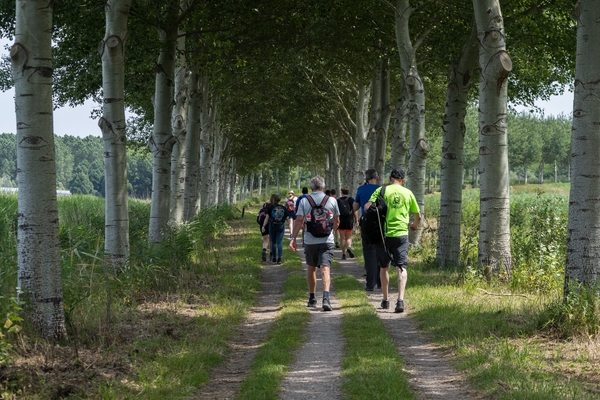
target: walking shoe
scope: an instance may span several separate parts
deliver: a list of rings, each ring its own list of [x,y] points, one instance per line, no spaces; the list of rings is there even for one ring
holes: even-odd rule
[[[348,247],[347,252],[350,258],[354,258],[355,256],[351,248],[349,248]]]
[[[340,246],[338,242],[335,242],[335,248],[338,249],[340,248]]]
[[[344,253],[341,258],[341,260],[346,260],[346,256]]]
[[[266,261],[266,249],[263,249],[262,252],[262,261]]]
[[[401,313],[404,312],[404,301],[401,299],[399,299],[396,304],[395,311],[393,312],[397,313]]]
[[[384,309],[389,309],[389,301],[387,300],[382,300],[381,304],[381,308]]]
[[[324,311],[332,311],[332,308],[330,304],[329,298],[323,298],[323,304],[322,302],[323,310]]]
[[[280,265],[282,264],[282,259],[280,258],[277,259],[277,264]]]
[[[317,302],[316,298],[311,298],[308,300],[307,307],[315,307],[317,306]]]

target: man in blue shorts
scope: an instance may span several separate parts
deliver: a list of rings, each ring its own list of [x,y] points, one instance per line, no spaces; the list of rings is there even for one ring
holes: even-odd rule
[[[324,178],[315,175],[310,182],[311,192],[310,197],[314,204],[311,205],[309,197],[302,199],[299,204],[297,212],[297,218],[292,235],[292,239],[290,243],[290,248],[293,252],[297,250],[296,239],[300,229],[304,227],[305,252],[307,267],[307,281],[309,293],[308,307],[317,307],[317,301],[315,294],[317,282],[316,272],[317,268],[320,268],[323,287],[323,297],[322,306],[324,311],[333,311],[329,300],[330,278],[330,269],[334,254],[335,245],[333,232],[339,227],[339,212],[337,201],[332,197],[326,197],[324,192],[325,186]],[[329,215],[327,225],[331,230],[328,236],[316,237],[310,231],[309,217],[313,220],[316,214],[314,207],[322,204]]]

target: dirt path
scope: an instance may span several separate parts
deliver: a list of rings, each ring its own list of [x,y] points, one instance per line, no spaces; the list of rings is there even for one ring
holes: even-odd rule
[[[344,352],[344,339],[341,333],[342,311],[335,295],[335,287],[331,287],[331,303],[334,308],[333,312],[323,312],[321,306],[322,287],[319,272],[317,290],[318,307],[313,309],[306,342],[297,353],[296,362],[290,366],[290,372],[283,382],[279,398],[285,400],[308,399],[341,399],[341,362]],[[411,384],[420,400],[471,400],[481,398],[476,392],[469,390],[464,377],[451,366],[440,349],[433,345],[418,330],[410,315],[410,279],[409,275],[407,310],[404,314],[394,314],[393,301],[389,310],[378,309],[383,296],[379,290],[369,294],[369,300],[375,308],[406,364],[406,368],[411,377]],[[266,337],[278,310],[283,283],[288,275],[285,269],[267,262],[262,273],[263,286],[259,298],[259,306],[252,309],[247,321],[231,344],[231,351],[225,363],[211,374],[211,383],[198,392],[195,399],[234,399],[257,351],[260,344]],[[351,259],[341,262],[341,252],[336,250],[336,258],[342,267],[332,269],[332,276],[349,273],[364,284],[364,268]],[[390,300],[396,300],[395,281],[390,292]],[[298,254],[303,260],[304,256],[300,247]]]

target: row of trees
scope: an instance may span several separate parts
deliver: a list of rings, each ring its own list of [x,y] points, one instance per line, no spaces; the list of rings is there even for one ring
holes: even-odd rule
[[[53,197],[56,170],[49,168],[55,159],[52,131],[52,95],[60,103],[95,98],[103,105],[99,123],[104,143],[106,210],[105,256],[117,269],[128,257],[128,238],[126,152],[127,138],[148,142],[152,156],[152,202],[148,236],[151,243],[160,243],[166,223],[190,220],[198,208],[233,200],[240,178],[277,164],[282,170],[299,164],[309,170],[330,171],[333,188],[345,184],[355,191],[365,168],[374,166],[382,176],[390,165],[408,169],[408,184],[423,209],[429,143],[426,134],[442,124],[441,167],[442,206],[438,255],[441,264],[458,260],[461,195],[464,166],[465,117],[470,103],[478,102],[478,172],[481,184],[480,264],[496,271],[503,267],[510,272],[510,251],[507,131],[507,98],[526,103],[555,93],[571,81],[575,50],[575,22],[570,18],[572,3],[566,0],[503,0],[505,15],[501,13],[499,0],[411,2],[407,0],[358,3],[348,0],[327,4],[317,0],[300,2],[256,1],[204,2],[197,0],[107,0],[100,9],[95,1],[65,1],[48,6],[45,2],[17,0],[14,8],[3,2],[0,22],[9,36],[14,22],[15,43],[11,49],[12,81],[16,87],[18,177],[20,226],[44,228],[48,242],[29,243],[36,233],[31,229],[21,230],[20,251],[20,285],[31,293],[32,305],[52,303],[57,311],[60,302],[38,297],[37,277],[56,276],[56,271],[42,269],[57,262],[53,251],[41,256],[41,245],[55,246],[55,223]],[[43,331],[60,337],[61,331],[52,320]],[[125,122],[125,104],[140,118]],[[53,288],[51,299],[59,298],[56,280],[48,283]],[[420,230],[410,239],[418,244]],[[510,42],[511,57],[505,49]]]

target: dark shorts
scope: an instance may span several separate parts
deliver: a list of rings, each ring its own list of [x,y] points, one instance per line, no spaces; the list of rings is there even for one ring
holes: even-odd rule
[[[408,236],[402,236],[398,237],[386,237],[386,246],[388,251],[393,258],[390,263],[400,268],[405,268],[408,264],[408,255],[409,241]],[[386,261],[386,266],[389,266],[390,262],[389,257],[387,263]]]
[[[340,217],[340,223],[338,229],[341,230],[353,230],[354,220],[352,216],[349,217]]]
[[[335,245],[332,243],[324,243],[320,244],[305,244],[305,252],[306,262],[308,266],[319,267],[323,265],[330,267],[333,261]]]

